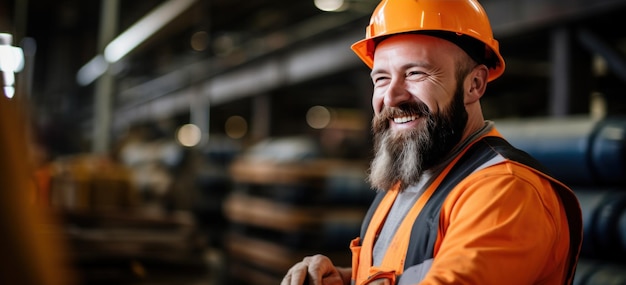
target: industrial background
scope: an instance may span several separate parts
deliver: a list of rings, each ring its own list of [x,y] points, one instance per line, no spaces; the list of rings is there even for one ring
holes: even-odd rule
[[[42,242],[60,246],[57,253],[68,260],[48,265],[64,267],[78,284],[278,284],[288,268],[307,254],[324,253],[335,258],[336,264],[349,265],[348,243],[358,232],[360,221],[373,194],[364,180],[371,153],[371,117],[369,69],[349,50],[352,43],[362,38],[377,0],[151,0],[131,1],[109,0],[1,0],[0,7],[0,46],[21,48],[23,62],[16,71],[2,69],[3,74],[15,73],[14,83],[4,77],[4,95],[0,104],[20,106],[26,115],[20,122],[27,133],[24,159],[34,166],[37,187],[30,200],[36,207],[51,210],[60,240],[49,241],[50,232],[36,228]],[[485,114],[516,145],[533,154],[576,191],[583,207],[585,238],[576,280],[577,285],[626,284],[626,37],[624,0],[480,0],[489,16],[506,63],[505,75],[489,84],[482,104]],[[1,120],[11,120],[5,111]]]

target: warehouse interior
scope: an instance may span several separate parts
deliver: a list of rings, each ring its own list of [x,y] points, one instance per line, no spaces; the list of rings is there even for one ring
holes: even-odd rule
[[[15,71],[14,94],[1,98],[0,105],[19,107],[25,119],[16,120],[3,111],[1,120],[21,124],[28,137],[22,149],[41,180],[31,202],[54,218],[44,222],[56,225],[53,239],[49,227],[35,229],[44,244],[50,243],[59,259],[43,258],[49,267],[65,269],[52,274],[43,269],[41,274],[80,284],[142,284],[177,285],[224,284],[277,284],[290,266],[309,254],[322,253],[334,257],[337,264],[350,265],[349,241],[358,234],[361,220],[374,194],[364,180],[371,153],[372,86],[368,69],[350,49],[350,45],[363,37],[372,12],[379,0],[254,0],[201,0],[83,1],[7,0],[0,2],[0,44],[20,48],[24,63]],[[622,30],[626,0],[479,0],[488,14],[507,66],[504,75],[489,84],[481,103],[486,118],[494,121],[514,144],[535,155],[576,191],[582,205],[585,227],[583,249],[575,283],[581,285],[626,284],[626,96],[626,30]]]

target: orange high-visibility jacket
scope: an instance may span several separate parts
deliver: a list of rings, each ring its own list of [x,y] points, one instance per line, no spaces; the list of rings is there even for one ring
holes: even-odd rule
[[[525,153],[509,145],[495,128],[466,147],[442,172],[423,193],[406,215],[390,243],[380,266],[372,266],[373,244],[399,191],[395,189],[379,193],[364,220],[362,234],[351,242],[352,258],[352,283],[358,285],[382,278],[388,278],[395,284],[572,284],[582,241],[582,219],[580,206],[574,193],[565,185],[546,174],[539,163]],[[488,161],[494,164],[483,167]]]

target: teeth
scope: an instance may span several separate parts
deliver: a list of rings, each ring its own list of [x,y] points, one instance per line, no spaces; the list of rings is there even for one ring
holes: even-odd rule
[[[406,116],[393,118],[393,121],[396,123],[400,123],[398,124],[409,122],[417,119],[417,116],[413,115],[414,116]]]

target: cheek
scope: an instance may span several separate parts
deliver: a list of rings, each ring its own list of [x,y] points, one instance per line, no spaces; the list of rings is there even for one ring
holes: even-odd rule
[[[449,89],[443,88],[440,86],[436,86],[432,88],[428,88],[427,90],[423,90],[424,94],[428,94],[428,96],[424,96],[421,98],[423,103],[425,103],[433,113],[439,112],[443,107],[448,105],[452,100],[454,96],[454,89]]]
[[[375,92],[372,97],[372,104],[373,110],[376,115],[380,113],[382,110],[384,103],[384,96],[378,95]]]

